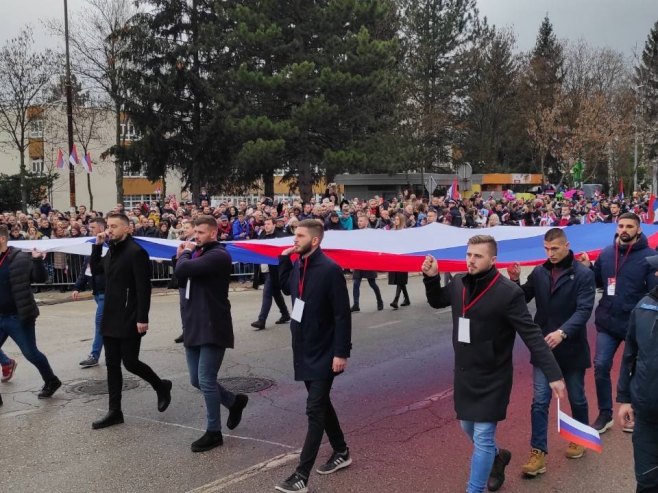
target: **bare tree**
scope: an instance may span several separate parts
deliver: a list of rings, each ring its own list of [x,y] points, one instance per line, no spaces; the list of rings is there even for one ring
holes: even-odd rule
[[[0,133],[5,140],[0,145],[18,151],[20,158],[20,165],[19,170],[21,194],[21,206],[25,210],[27,206],[26,171],[25,155],[29,145],[28,132],[29,128],[33,121],[40,118],[39,106],[43,101],[45,88],[50,80],[51,75],[56,62],[55,56],[51,50],[34,51],[34,42],[31,30],[28,26],[22,30],[18,36],[8,41],[0,50]]]

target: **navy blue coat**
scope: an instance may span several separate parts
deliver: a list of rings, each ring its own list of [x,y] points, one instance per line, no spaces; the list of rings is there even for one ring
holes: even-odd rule
[[[589,368],[591,364],[590,348],[588,343],[586,325],[591,315],[594,305],[596,288],[593,272],[574,260],[572,251],[569,255],[559,266],[563,269],[555,284],[555,288],[551,293],[551,272],[554,266],[548,261],[533,270],[525,284],[521,286],[525,294],[526,303],[535,298],[536,308],[535,323],[541,327],[544,336],[559,329],[563,330],[568,337],[552,351],[563,373],[572,370]]]
[[[309,256],[305,274],[302,300],[306,302],[301,323],[291,319],[290,325],[292,340],[295,379],[301,381],[322,380],[333,376],[332,364],[334,357],[349,358],[351,349],[351,321],[350,302],[345,279],[341,268],[318,248],[314,253]],[[287,295],[291,295],[294,304],[299,296],[300,260],[296,260],[293,265],[289,256],[279,256],[279,274],[282,291]]]
[[[211,344],[224,348],[234,348],[234,340],[230,302],[228,298],[228,291],[232,265],[231,256],[220,243],[215,242],[202,246],[200,255],[194,258],[192,251],[184,251],[176,261],[175,274],[178,279],[181,291],[184,297],[189,278],[190,284],[189,298],[181,304],[181,312],[184,330],[183,334],[185,347],[198,346],[206,344]]]
[[[658,285],[658,280],[654,274],[655,270],[650,267],[644,258],[656,255],[656,251],[649,247],[647,237],[643,234],[631,248],[625,245],[620,245],[618,262],[620,266],[619,271],[615,275],[615,260],[617,243],[604,248],[594,265],[594,270],[597,287],[603,287],[603,294],[595,311],[595,322],[597,331],[604,332],[620,339],[625,339],[630,314],[641,298]],[[615,296],[608,296],[607,289],[608,279],[616,276],[616,283]]]

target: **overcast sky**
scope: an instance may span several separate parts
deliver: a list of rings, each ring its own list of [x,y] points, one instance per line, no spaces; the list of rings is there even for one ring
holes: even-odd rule
[[[506,26],[512,27],[517,36],[518,49],[525,50],[532,48],[542,19],[547,12],[558,38],[574,40],[583,39],[595,46],[609,46],[631,57],[635,51],[641,52],[651,28],[658,19],[658,0],[478,0],[480,12],[488,18],[490,23],[501,27]],[[33,25],[38,43],[43,47],[59,43],[45,35],[38,19],[49,17],[63,17],[63,0],[1,0],[3,21],[0,25],[0,44],[16,35],[21,27],[29,23]],[[85,22],[80,16],[75,16],[86,0],[68,0],[71,22]]]

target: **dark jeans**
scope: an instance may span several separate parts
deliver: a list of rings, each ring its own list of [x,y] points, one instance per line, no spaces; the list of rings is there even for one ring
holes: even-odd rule
[[[362,279],[363,278],[359,277],[353,279],[353,301],[354,305],[359,306],[360,292],[360,287]],[[376,279],[368,278],[367,281],[369,285],[375,294],[377,303],[381,304],[383,303],[380,290],[376,282]]]
[[[109,410],[121,410],[122,387],[123,383],[121,367],[121,362],[127,370],[148,382],[156,392],[160,389],[162,382],[158,376],[150,367],[139,360],[139,354],[142,337],[126,338],[117,338],[104,336],[103,340],[105,348],[109,398]]]
[[[599,413],[612,418],[613,401],[612,403],[612,386],[610,374],[615,354],[623,340],[604,332],[597,332],[596,349],[594,360],[595,381]]]
[[[301,452],[299,464],[297,468],[297,472],[308,478],[315,461],[325,432],[334,451],[341,452],[345,451],[347,447],[338,419],[330,399],[330,392],[334,377],[323,380],[304,381],[308,392],[306,411],[308,422],[308,426],[306,438]]]
[[[538,449],[547,453],[548,414],[552,395],[552,390],[544,373],[539,368],[533,367],[533,376],[534,393],[531,409],[531,423],[532,427],[531,448]],[[587,425],[589,424],[588,407],[584,386],[585,369],[562,372],[566,387],[573,418],[579,422]]]
[[[289,314],[281,289],[273,287],[270,272],[261,274],[264,276],[264,285],[261,309],[258,319],[260,321],[265,322],[271,309],[273,298],[276,303],[283,317],[289,316]]]
[[[21,351],[25,358],[29,361],[36,367],[44,381],[47,382],[55,378],[54,374],[48,360],[44,354],[38,349],[36,344],[35,321],[23,321],[16,315],[0,315],[0,348],[9,336],[14,341]]]
[[[635,422],[632,439],[633,445],[635,468],[635,473],[637,484],[636,493],[658,493],[658,421],[648,422],[642,419],[642,416],[636,413],[635,418]]]

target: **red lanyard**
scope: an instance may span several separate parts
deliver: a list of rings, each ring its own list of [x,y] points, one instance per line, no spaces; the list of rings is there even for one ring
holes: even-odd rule
[[[633,247],[634,243],[629,247],[626,255],[622,261],[620,266],[618,262],[619,250],[619,244],[616,245],[615,256],[615,277],[617,277],[619,271],[626,261],[630,255],[631,251]]]
[[[7,249],[4,255],[0,260],[0,267],[2,266],[9,254],[9,249]]]
[[[467,312],[483,297],[485,293],[489,291],[496,282],[500,276],[500,272],[498,272],[494,278],[482,292],[473,300],[467,305],[465,303],[466,289],[467,288],[463,287],[462,298],[462,317],[465,317]]]
[[[298,287],[298,298],[301,299],[303,294],[305,276],[306,276],[308,261],[309,257],[307,256],[304,261],[304,272],[302,276],[300,273],[300,277]]]

